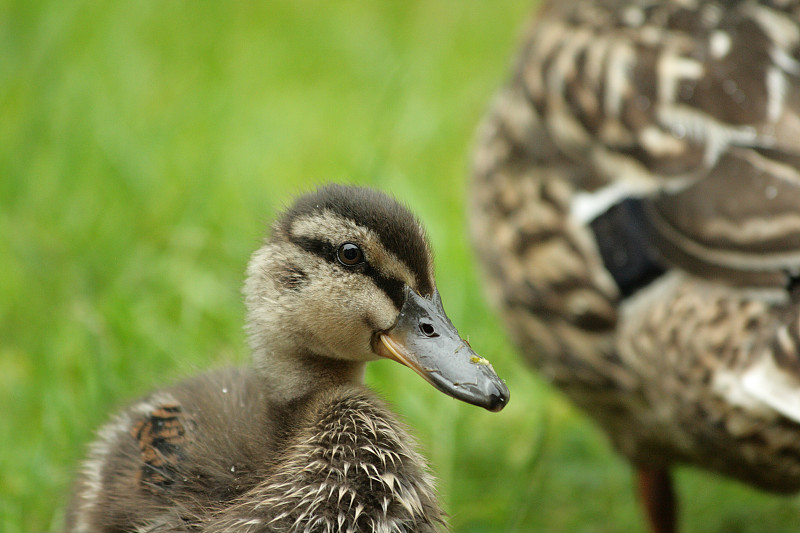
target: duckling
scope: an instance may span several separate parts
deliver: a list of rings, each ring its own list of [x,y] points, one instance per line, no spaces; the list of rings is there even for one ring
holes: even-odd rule
[[[800,123],[800,3],[747,0],[741,2],[601,0],[570,2],[546,1],[527,31],[510,80],[497,96],[479,132],[474,158],[470,213],[473,242],[485,271],[488,290],[521,352],[546,377],[601,425],[618,451],[628,458],[638,472],[640,494],[653,532],[674,532],[677,519],[670,469],[673,464],[693,464],[772,492],[791,493],[800,490]]]
[[[329,185],[301,197],[274,222],[270,239],[251,256],[244,291],[253,366],[215,371],[156,392],[133,404],[99,430],[75,487],[66,522],[68,532],[173,531],[238,532],[433,532],[446,526],[429,471],[408,431],[378,396],[362,384],[366,362],[386,357],[410,368],[446,395],[497,412],[508,403],[509,390],[485,359],[477,355],[461,337],[445,313],[435,282],[430,246],[418,220],[390,196],[367,188]]]

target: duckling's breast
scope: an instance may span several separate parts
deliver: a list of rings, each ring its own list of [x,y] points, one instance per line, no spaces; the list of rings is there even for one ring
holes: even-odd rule
[[[274,470],[267,478],[216,515],[206,526],[208,531],[228,531],[243,523],[259,524],[272,530],[292,532],[317,531],[387,531],[432,533],[443,528],[443,515],[433,488],[433,481],[422,458],[415,450],[415,444],[402,426],[375,395],[361,387],[344,386],[328,390],[317,396],[306,406],[296,432],[290,436],[274,461]]]

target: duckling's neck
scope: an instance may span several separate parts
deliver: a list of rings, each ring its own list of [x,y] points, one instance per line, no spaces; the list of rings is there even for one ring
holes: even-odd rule
[[[306,352],[288,353],[262,348],[265,353],[256,353],[254,358],[256,366],[265,382],[264,391],[269,402],[273,404],[289,403],[317,392],[345,384],[361,384],[364,380],[365,363],[331,358]]]

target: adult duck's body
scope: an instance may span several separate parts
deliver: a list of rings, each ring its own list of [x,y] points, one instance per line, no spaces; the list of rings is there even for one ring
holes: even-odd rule
[[[490,291],[518,345],[538,369],[600,423],[616,446],[638,469],[641,491],[655,531],[674,531],[675,515],[668,468],[674,463],[695,464],[777,493],[800,490],[800,357],[799,353],[800,193],[800,6],[798,2],[591,1],[547,2],[530,28],[510,83],[498,96],[480,134],[475,159],[471,216],[473,239],[486,271]]]
[[[155,393],[132,406],[101,429],[78,482],[68,517],[68,532],[137,531],[425,532],[439,530],[444,523],[427,468],[405,429],[377,397],[361,384],[365,362],[386,356],[412,368],[437,388],[459,399],[498,411],[508,400],[508,391],[487,362],[467,347],[445,315],[434,282],[430,251],[421,226],[405,208],[383,194],[363,188],[332,186],[302,197],[274,224],[272,236],[251,258],[245,290],[250,342],[254,357],[253,368],[217,371]]]

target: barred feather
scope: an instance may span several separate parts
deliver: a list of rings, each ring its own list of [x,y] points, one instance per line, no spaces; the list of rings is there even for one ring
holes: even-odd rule
[[[498,94],[480,131],[475,151],[470,218],[473,242],[485,269],[488,291],[525,356],[605,428],[616,447],[636,464],[666,467],[675,462],[692,463],[776,492],[800,491],[800,298],[797,290],[800,256],[800,1],[745,1],[732,2],[687,1],[581,0],[573,2],[546,2],[529,27],[510,81]]]

